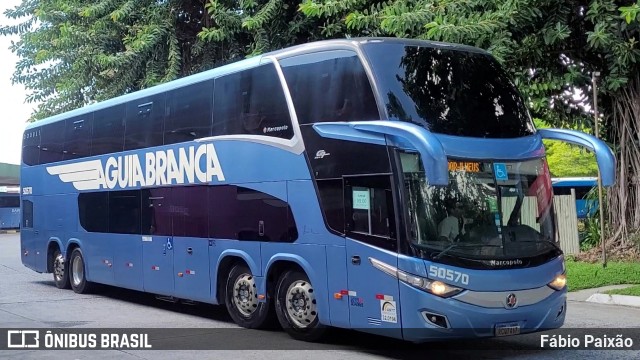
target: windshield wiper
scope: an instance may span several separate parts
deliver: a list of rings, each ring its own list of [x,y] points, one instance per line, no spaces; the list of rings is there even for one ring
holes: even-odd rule
[[[515,243],[548,243],[558,250],[561,250],[561,248],[554,242],[550,240],[542,239],[540,240],[516,240]]]
[[[436,260],[438,259],[447,253],[451,250],[458,248],[465,248],[486,247],[501,247],[501,245],[477,244],[470,244],[454,243],[449,246],[436,254],[436,255],[432,256],[432,260]]]

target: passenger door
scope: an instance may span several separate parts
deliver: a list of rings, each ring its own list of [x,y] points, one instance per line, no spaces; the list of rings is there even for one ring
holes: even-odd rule
[[[166,188],[142,189],[142,205],[141,210],[143,261],[143,272],[144,290],[154,294],[171,296],[174,292],[174,240],[172,234],[171,201],[171,188]]]
[[[173,249],[174,257],[175,295],[180,298],[207,302],[211,300],[209,262],[208,221],[209,217],[208,186],[189,186],[187,187],[177,187],[172,190],[172,214],[174,245]]]
[[[398,281],[396,277],[389,275],[374,267],[372,262],[381,262],[395,268],[397,264],[397,246],[394,204],[390,175],[368,176],[345,177],[345,223],[347,239],[346,243],[348,278],[350,318],[351,327],[374,333],[395,337],[401,337],[401,325]]]
[[[35,252],[36,239],[38,234],[38,230],[34,230],[34,205],[32,196],[26,196],[22,195],[22,224],[20,233],[21,247],[21,258],[23,265],[34,270],[36,257]]]

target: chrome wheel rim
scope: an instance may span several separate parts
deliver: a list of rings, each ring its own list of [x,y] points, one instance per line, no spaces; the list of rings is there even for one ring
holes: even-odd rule
[[[248,317],[256,311],[258,306],[258,299],[255,280],[251,274],[242,274],[236,278],[233,287],[233,301],[236,308],[243,316]]]
[[[64,274],[65,269],[64,258],[61,253],[58,253],[54,260],[53,269],[55,280],[59,282],[63,280]]]
[[[78,286],[83,281],[84,277],[84,270],[82,260],[80,256],[76,256],[73,261],[72,267],[73,273],[73,282],[75,286]]]
[[[297,328],[305,328],[311,325],[317,317],[317,306],[313,288],[309,282],[301,280],[298,280],[291,284],[288,289],[286,295],[286,306],[289,317]]]

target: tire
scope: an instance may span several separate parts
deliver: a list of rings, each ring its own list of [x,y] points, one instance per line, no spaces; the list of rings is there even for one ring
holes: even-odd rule
[[[56,249],[53,255],[52,271],[53,275],[54,282],[57,288],[62,289],[69,289],[70,287],[68,268],[66,261],[60,250]]]
[[[91,292],[94,284],[86,280],[86,264],[84,260],[82,252],[80,248],[75,248],[70,256],[68,269],[69,277],[70,284],[72,289],[75,293],[82,294],[86,294]]]
[[[327,327],[319,322],[314,290],[306,274],[297,270],[291,270],[282,274],[279,279],[276,288],[276,301],[275,306],[278,319],[284,330],[294,339],[311,342],[320,340],[326,333]]]
[[[271,300],[268,296],[265,302],[258,302],[258,293],[254,277],[251,273],[250,269],[244,264],[237,264],[232,267],[227,278],[225,289],[225,305],[230,315],[236,324],[245,328],[256,329],[272,328],[276,322],[274,312],[271,305]]]

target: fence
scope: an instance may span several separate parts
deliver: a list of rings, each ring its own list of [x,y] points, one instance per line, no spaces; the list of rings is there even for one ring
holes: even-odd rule
[[[576,207],[575,193],[572,188],[570,195],[564,195],[554,196],[554,207],[561,248],[565,254],[576,254],[580,252],[578,229],[578,221]],[[539,225],[536,220],[538,210],[536,198],[527,196],[523,200],[521,211],[521,224],[530,226],[536,230],[540,229]],[[502,206],[503,216],[507,217],[515,207],[516,197],[502,197]]]

